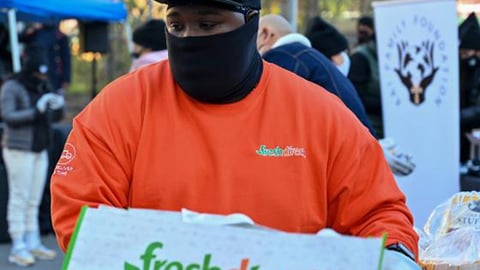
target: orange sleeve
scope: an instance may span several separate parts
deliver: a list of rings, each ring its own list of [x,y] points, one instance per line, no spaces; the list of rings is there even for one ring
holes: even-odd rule
[[[384,157],[382,148],[374,138],[365,132],[354,131],[343,132],[342,139],[336,138],[337,142],[331,142],[336,144],[340,143],[334,161],[335,165],[331,165],[328,197],[329,201],[328,218],[330,227],[343,234],[354,235],[366,237],[381,236],[388,231],[386,245],[398,242],[402,243],[418,255],[418,237],[413,228],[413,217],[406,205],[406,198],[398,187],[391,171]],[[344,129],[348,124],[344,122]]]
[[[69,135],[62,156],[57,164],[51,180],[51,203],[52,221],[59,245],[64,252],[67,248],[82,205],[96,206],[102,204],[118,207],[127,207],[129,198],[128,193],[135,153],[136,139],[140,122],[138,114],[141,110],[135,107],[140,103],[138,95],[131,92],[140,90],[131,87],[122,79],[108,86],[74,119],[72,130]],[[134,108],[131,113],[126,113],[125,108]],[[109,95],[109,91],[116,91],[115,95]]]

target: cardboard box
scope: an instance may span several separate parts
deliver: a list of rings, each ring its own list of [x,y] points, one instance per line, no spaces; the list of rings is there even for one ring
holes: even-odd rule
[[[331,237],[308,234],[287,233],[256,226],[241,224],[237,226],[185,223],[180,212],[130,209],[128,210],[102,207],[97,209],[83,207],[62,269],[67,270],[103,270],[108,269],[143,270],[297,270],[380,269],[385,238],[363,238],[343,236]]]

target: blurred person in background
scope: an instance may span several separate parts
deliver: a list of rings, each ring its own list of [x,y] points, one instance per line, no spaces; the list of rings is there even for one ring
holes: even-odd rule
[[[12,71],[12,61],[10,49],[10,44],[9,33],[8,29],[6,25],[0,22],[0,85],[7,77],[11,75]]]
[[[460,73],[460,145],[461,149],[460,154],[461,162],[464,163],[469,160],[470,143],[464,134],[471,132],[475,128],[480,128],[480,28],[477,16],[472,12],[463,23],[459,27],[460,45],[459,43]]]
[[[5,124],[2,140],[3,156],[7,172],[9,191],[7,210],[8,231],[13,244],[8,260],[12,263],[22,266],[34,265],[36,259],[52,259],[56,257],[56,252],[44,246],[41,242],[39,226],[39,208],[47,179],[48,159],[47,148],[50,143],[50,126],[52,122],[61,119],[64,101],[63,96],[52,93],[48,81],[48,66],[42,49],[28,47],[28,52],[21,71],[10,78],[2,85],[0,96],[1,115]]]
[[[307,38],[299,33],[295,33],[292,27],[286,19],[280,15],[268,14],[260,18],[257,42],[257,48],[264,59],[291,71],[304,78],[321,86],[325,89],[339,97],[345,104],[369,130],[373,136],[376,136],[366,114],[360,99],[356,91],[351,83],[335,66],[332,61],[319,51],[312,48],[311,41]],[[324,42],[317,41],[317,45]],[[321,47],[327,47],[322,44]]]
[[[55,22],[50,22],[40,23],[36,22],[27,25],[24,31],[21,32],[19,36],[19,41],[23,43],[28,47],[32,46],[41,47],[45,52],[47,58],[48,68],[48,78],[53,90],[61,94],[69,88],[71,80],[71,54],[69,37],[59,30],[59,24]]]
[[[320,17],[316,16],[309,20],[305,36],[310,40],[312,47],[324,54],[325,56],[331,60],[344,76],[347,76],[350,69],[351,62],[348,51],[349,52],[348,41],[335,27],[324,20]]]
[[[269,14],[260,18],[259,29],[257,40],[257,47],[263,58],[284,68],[291,71],[304,78],[321,86],[325,89],[339,97],[344,103],[369,130],[374,137],[377,137],[375,131],[370,123],[362,103],[357,92],[348,78],[341,74],[339,70],[335,67],[331,60],[327,59],[321,52],[312,48],[309,40],[304,36],[293,31],[293,29],[286,19],[278,15]],[[404,176],[408,175],[413,172],[415,165],[408,156],[398,151],[396,144],[391,138],[378,138],[381,145],[388,163],[395,175]],[[327,47],[322,43],[328,43],[328,41],[321,38],[329,38],[329,36],[313,35],[319,47]]]
[[[379,73],[376,42],[374,33],[367,37],[359,33],[359,39],[363,41],[354,49],[351,58],[351,65],[348,77],[358,92],[371,122],[377,134],[380,138],[384,138],[383,121]],[[368,17],[361,17],[358,22],[358,29],[364,29],[360,27],[365,21],[369,22],[374,20]]]
[[[33,47],[43,51],[48,65],[48,80],[53,92],[64,96],[66,91],[69,89],[71,80],[71,58],[70,41],[67,35],[62,32],[59,27],[59,23],[55,21],[49,21],[47,22],[35,22],[26,24],[25,28],[19,35],[19,41],[25,45],[22,55],[28,55],[29,51],[28,48]],[[42,234],[48,233],[52,232],[50,212],[49,208],[50,196],[47,188],[42,200],[40,211],[40,230]]]
[[[139,68],[168,58],[167,47],[165,37],[165,21],[158,19],[151,19],[133,32],[133,38],[134,46],[132,56],[134,59],[131,66],[130,71],[133,71]]]
[[[357,46],[363,44],[370,42],[374,38],[375,34],[374,21],[372,17],[368,16],[364,16],[360,18],[359,18],[357,22],[356,30],[357,34]]]
[[[353,51],[351,58],[351,64],[348,77],[353,84],[359,95],[366,110],[368,116],[383,148],[385,156],[394,174],[400,176],[406,176],[412,173],[416,167],[411,155],[405,153],[400,150],[393,138],[384,136],[383,117],[379,71],[377,53],[377,48],[375,34],[374,21],[372,17],[365,16],[360,18],[357,23],[357,33],[358,45]]]

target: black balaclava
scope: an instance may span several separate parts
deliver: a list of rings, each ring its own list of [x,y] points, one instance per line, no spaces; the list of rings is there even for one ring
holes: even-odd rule
[[[474,55],[468,58],[460,60],[460,89],[461,93],[460,95],[461,103],[461,107],[477,105],[479,101],[480,97],[480,59]]]
[[[188,95],[201,102],[217,104],[231,103],[241,100],[253,90],[260,80],[263,68],[261,57],[256,48],[256,41],[259,19],[259,15],[255,15],[248,22],[239,28],[229,32],[210,36],[178,37],[166,32],[168,53],[170,66],[175,80]]]

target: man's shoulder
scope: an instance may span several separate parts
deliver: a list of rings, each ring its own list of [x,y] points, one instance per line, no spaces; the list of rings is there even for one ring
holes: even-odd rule
[[[327,71],[335,68],[329,59],[327,59],[321,52],[297,42],[278,47],[273,49],[264,55],[264,57],[267,61],[279,64],[284,67],[291,67],[286,69],[294,71],[306,79],[316,81],[312,77],[314,73],[326,74]],[[300,65],[303,69],[299,70]]]
[[[124,84],[132,83],[141,84],[153,82],[159,82],[166,81],[166,79],[172,77],[170,67],[167,60],[161,60],[144,66],[143,66],[135,70],[121,76],[115,81],[119,81],[119,83]]]
[[[98,115],[105,115],[100,118],[120,127],[140,120],[147,109],[155,101],[161,100],[170,89],[174,89],[175,83],[168,67],[168,62],[159,62],[136,70],[121,76],[111,82],[101,90],[98,94],[76,118],[85,125],[101,129],[96,123]],[[125,119],[136,120],[129,122]]]
[[[304,62],[310,62],[330,63],[330,60],[319,51],[315,49],[298,42],[286,44],[276,48],[272,49],[272,53],[288,53]]]
[[[25,87],[21,84],[18,80],[19,79],[14,78],[10,78],[3,83],[2,88],[2,89],[7,90],[19,90]]]
[[[270,98],[277,101],[283,101],[289,104],[288,107],[294,110],[300,110],[303,112],[310,112],[320,119],[329,119],[333,118],[340,119],[339,121],[354,121],[350,118],[356,118],[352,113],[345,105],[339,97],[333,94],[321,86],[305,79],[295,74],[273,64],[269,64],[269,76],[267,86]]]
[[[138,69],[123,75],[108,84],[100,93],[113,98],[118,97],[138,96],[147,95],[148,92],[157,91],[161,89],[175,87],[175,83],[171,74],[169,66],[167,61],[162,61]]]
[[[269,64],[269,87],[276,88],[281,88],[285,90],[284,92],[294,96],[301,97],[311,97],[313,101],[322,100],[326,94],[327,97],[331,94],[321,86],[315,83],[301,77],[294,73],[290,71],[273,64]]]
[[[308,52],[314,49],[305,45],[299,42],[292,42],[280,46],[278,47],[273,48],[266,53],[265,54],[265,55],[274,54],[286,54],[284,53],[291,54],[296,54],[304,52]]]

